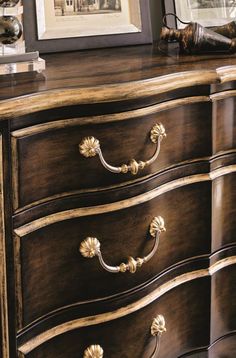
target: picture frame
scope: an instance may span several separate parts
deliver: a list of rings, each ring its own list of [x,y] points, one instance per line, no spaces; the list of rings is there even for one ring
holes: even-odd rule
[[[41,53],[60,52],[96,48],[121,46],[152,43],[152,35],[150,15],[149,1],[143,0],[119,0],[121,5],[119,9],[114,7],[114,0],[100,0],[88,1],[88,3],[95,3],[94,7],[79,9],[75,7],[68,7],[70,13],[59,9],[57,0],[23,0],[24,8],[24,23],[25,39],[27,51],[33,51],[37,50]],[[109,9],[105,10],[97,7],[102,5],[96,1],[111,1]],[[72,1],[76,1],[76,5],[85,0],[60,0],[61,3],[65,2],[70,5],[74,6]],[[101,23],[107,26],[100,26]],[[72,14],[71,12],[78,9]],[[64,11],[64,14],[60,13]]]
[[[163,6],[165,14],[175,14],[181,21],[186,22],[197,22],[206,27],[209,27],[223,25],[232,21],[236,18],[236,0],[163,0]],[[180,22],[173,16],[168,15],[166,18],[166,26],[173,28],[182,28],[187,25]]]

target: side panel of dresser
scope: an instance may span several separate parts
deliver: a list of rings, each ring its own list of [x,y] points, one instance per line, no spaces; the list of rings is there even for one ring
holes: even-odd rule
[[[6,260],[5,237],[4,213],[3,181],[3,162],[2,134],[0,134],[0,193],[0,209],[1,213],[0,218],[0,286],[1,284],[0,291],[0,297],[1,319],[1,327],[0,325],[1,333],[1,352],[3,357],[9,357],[9,346],[8,323],[8,312],[7,293],[6,270]]]
[[[10,153],[9,146],[9,133],[8,122],[2,122],[0,130],[0,208],[1,215],[0,216],[0,331],[0,351],[3,358],[10,358],[15,357],[16,347],[15,315],[15,296],[14,267],[14,263],[12,259],[13,255],[12,222],[11,199],[10,197],[11,189],[9,183],[11,182],[10,177],[10,169],[9,165],[10,161],[9,154]]]

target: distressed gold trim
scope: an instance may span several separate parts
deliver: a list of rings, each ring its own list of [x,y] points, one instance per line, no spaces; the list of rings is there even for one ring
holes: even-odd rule
[[[161,172],[162,170],[156,172],[142,177],[137,179],[133,179],[129,181],[125,181],[119,184],[107,186],[106,187],[94,188],[85,189],[79,190],[73,190],[71,191],[53,195],[30,203],[30,204],[20,207],[14,211],[16,212],[14,213],[19,213],[25,210],[27,210],[33,207],[47,202],[50,201],[58,199],[62,199],[70,195],[78,195],[83,193],[87,193],[100,192],[107,190],[121,188],[132,183],[137,183],[144,180],[148,179],[154,175],[152,174],[157,174]],[[217,152],[217,154],[211,157],[202,157],[190,160],[187,160],[179,163],[179,165],[193,164],[197,162],[211,160],[215,160],[220,155],[225,155],[232,154],[236,153],[236,150],[229,150],[227,151],[223,151]],[[176,164],[174,164],[170,166],[165,168],[165,170],[169,170],[176,167]]]
[[[183,186],[188,185],[199,182],[210,180],[209,174],[201,174],[178,179],[168,183],[160,186],[150,191],[132,198],[113,203],[89,207],[72,209],[61,212],[59,212],[40,218],[15,229],[15,233],[19,236],[22,237],[30,233],[57,222],[72,219],[79,217],[89,216],[111,212],[120,210],[141,204],[153,199],[162,194],[169,191]]]
[[[193,175],[178,179],[162,185],[150,191],[132,198],[108,204],[82,208],[78,208],[55,213],[38,219],[24,225],[20,227],[15,229],[15,233],[19,236],[22,237],[30,233],[57,222],[86,216],[101,214],[120,210],[135,206],[144,203],[153,199],[169,191],[191,184],[213,180],[220,176],[225,175],[236,172],[236,165],[232,165],[222,168],[217,169],[210,173]]]
[[[124,101],[144,99],[159,94],[178,89],[192,86],[217,83],[220,79],[215,70],[202,70],[200,71],[190,71],[180,72],[154,78],[117,84],[103,85],[94,86],[90,87],[64,88],[37,93],[32,94],[12,99],[1,101],[0,108],[2,119],[11,118],[17,116],[21,116],[41,111],[60,107],[77,105],[113,102],[120,102]]]
[[[36,125],[13,131],[11,135],[16,138],[20,138],[31,135],[43,133],[48,131],[71,127],[76,126],[81,126],[91,124],[96,124],[114,122],[128,120],[135,120],[140,117],[151,115],[161,112],[165,110],[169,110],[180,106],[204,102],[210,102],[210,98],[207,96],[193,96],[195,97],[190,97],[172,100],[162,103],[154,105],[139,109],[129,111],[106,115],[101,115],[68,119],[59,120]]]
[[[218,101],[224,99],[230,98],[231,97],[235,97],[236,95],[236,90],[227,90],[229,91],[225,91],[217,93],[210,95],[210,98],[212,102]]]
[[[193,280],[205,277],[211,276],[220,270],[228,266],[236,264],[236,256],[233,256],[219,261],[210,267],[206,269],[197,270],[192,272],[186,273],[174,278],[168,282],[160,286],[148,295],[133,303],[116,310],[116,311],[99,314],[94,316],[90,316],[67,322],[52,328],[38,335],[19,347],[19,351],[25,355],[44,343],[55,337],[72,330],[85,327],[96,325],[117,319],[128,315],[142,309],[155,301],[163,295],[176,287]]]
[[[121,188],[133,183],[138,183],[147,179],[151,178],[152,176],[157,174],[161,172],[163,170],[161,170],[154,173],[144,176],[140,178],[134,179],[117,184],[104,187],[97,188],[93,188],[78,190],[73,190],[71,191],[53,195],[30,203],[30,204],[20,207],[14,211],[16,212],[14,213],[19,213],[25,210],[27,210],[33,207],[47,202],[50,201],[58,199],[62,199],[70,195],[77,195],[85,193],[103,192],[104,191],[114,189]],[[179,165],[183,165],[195,163],[201,161],[206,161],[211,159],[212,158],[210,157],[202,157],[200,158],[195,159],[191,160],[188,160],[178,163]],[[169,170],[177,166],[175,164],[165,168],[165,170]],[[224,152],[224,154],[228,154],[228,152]],[[229,151],[230,154],[234,151]],[[212,157],[213,160],[215,158],[213,157]]]
[[[235,81],[236,79],[236,67],[234,66],[230,66],[230,65],[228,66],[224,66],[217,69],[216,70],[217,73],[220,79],[220,82],[223,83],[229,82],[231,81]]]
[[[8,305],[7,282],[6,259],[5,239],[6,241],[5,234],[4,213],[4,209],[3,174],[3,148],[2,135],[0,135],[0,212],[1,210],[0,217],[0,295],[1,317],[1,321],[0,321],[2,328],[2,353],[4,358],[10,358],[9,345],[9,334],[8,329],[9,331],[8,314]]]
[[[21,250],[21,242],[20,238],[16,235],[14,235],[14,254],[15,274],[16,279],[15,283],[16,301],[17,310],[16,311],[17,315],[16,320],[17,326],[17,330],[21,329],[23,325],[22,318],[23,320],[23,316],[22,289],[21,266],[21,258],[20,254]]]
[[[13,202],[13,208],[14,210],[18,208],[19,206],[19,168],[18,153],[17,146],[18,142],[15,137],[11,137],[12,163],[12,182]]]

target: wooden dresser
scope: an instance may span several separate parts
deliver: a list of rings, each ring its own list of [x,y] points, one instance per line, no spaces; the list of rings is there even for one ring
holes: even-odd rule
[[[0,266],[1,280],[1,349],[3,358],[174,358],[180,357],[203,358],[236,358],[236,56],[220,56],[176,57],[160,55],[154,47],[148,45],[128,48],[46,55],[46,74],[33,77],[23,75],[1,80],[0,96],[1,216]]]

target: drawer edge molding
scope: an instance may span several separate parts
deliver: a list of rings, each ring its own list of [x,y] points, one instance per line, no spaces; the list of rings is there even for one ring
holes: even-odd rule
[[[142,108],[123,112],[85,117],[66,119],[57,120],[39,124],[20,129],[17,129],[11,132],[12,137],[16,138],[20,138],[33,135],[47,132],[53,130],[61,129],[76,126],[82,126],[90,124],[97,124],[114,122],[121,121],[131,120],[135,120],[141,117],[154,114],[181,106],[186,105],[204,102],[210,102],[211,100],[209,96],[192,96],[194,97],[189,97],[172,100],[162,103],[157,104]]]
[[[23,116],[41,111],[63,107],[91,104],[119,102],[125,102],[148,98],[152,97],[159,94],[190,86],[203,85],[208,85],[220,82],[220,77],[216,70],[204,70],[196,71],[188,71],[170,74],[163,76],[150,79],[135,81],[128,83],[123,83],[116,85],[105,85],[83,88],[76,88],[49,90],[42,93],[33,94],[2,101],[0,105],[1,119],[5,119],[18,116]]]
[[[225,91],[217,93],[210,95],[210,100],[213,102],[229,98],[234,97],[236,96],[236,90],[227,90],[229,91]]]
[[[155,301],[164,294],[178,286],[193,280],[213,276],[217,272],[226,267],[236,264],[236,256],[233,256],[220,260],[207,268],[194,271],[183,274],[158,287],[151,293],[135,302],[111,312],[102,313],[94,316],[90,316],[67,322],[49,329],[19,346],[18,350],[20,354],[26,355],[41,345],[54,338],[55,337],[72,330],[85,327],[96,325],[114,320],[126,316],[147,306]]]
[[[191,184],[213,180],[221,176],[236,172],[236,164],[217,169],[209,173],[193,175],[178,179],[162,185],[150,191],[143,194],[138,195],[132,198],[115,202],[108,204],[100,205],[96,206],[73,209],[55,213],[35,220],[20,227],[14,230],[17,236],[22,237],[30,233],[38,230],[49,225],[59,222],[75,218],[94,215],[106,213],[120,210],[138,205],[144,203],[153,199],[160,195],[172,190]]]
[[[4,199],[3,176],[3,141],[2,134],[0,134],[0,212],[1,210],[0,219],[0,278],[0,309],[1,307],[0,314],[0,330],[2,330],[2,342],[0,338],[0,344],[2,343],[2,347],[0,346],[0,350],[5,358],[10,358],[9,344],[9,340],[8,319],[9,319],[8,314],[9,307],[8,306],[8,284],[6,280],[7,276],[7,255],[5,242],[6,238],[5,228],[4,207]]]
[[[217,152],[217,154],[213,156],[200,157],[198,158],[183,161],[178,163],[178,165],[174,164],[169,166],[163,170],[159,170],[155,173],[149,174],[140,178],[132,178],[132,180],[125,181],[122,183],[100,187],[90,188],[88,189],[74,190],[52,195],[39,200],[33,201],[29,204],[20,207],[18,204],[18,195],[14,195],[14,205],[15,211],[13,212],[17,215],[20,214],[24,211],[30,209],[36,209],[37,206],[43,205],[47,205],[47,203],[59,200],[66,200],[72,196],[77,196],[87,194],[102,193],[108,190],[125,189],[129,185],[136,184],[147,181],[158,176],[167,175],[170,171],[179,169],[183,166],[194,166],[204,162],[205,165],[209,165],[207,171],[211,166],[214,170],[214,164],[216,163],[215,167],[217,167],[217,162],[221,157],[229,155],[233,155],[236,153],[236,149],[232,150],[224,151]],[[15,178],[13,178],[13,187],[16,191],[18,187],[17,180],[17,175],[14,174]],[[16,162],[16,166],[13,166],[13,173],[17,168],[17,160]],[[195,174],[199,173],[199,170]],[[230,164],[228,162],[227,166]]]

